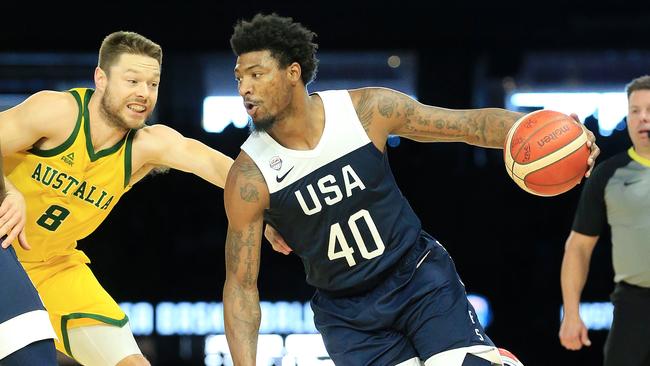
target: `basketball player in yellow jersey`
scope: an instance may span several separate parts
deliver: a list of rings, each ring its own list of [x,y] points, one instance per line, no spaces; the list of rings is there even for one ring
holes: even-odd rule
[[[7,177],[23,195],[27,206],[25,230],[31,251],[14,244],[17,255],[40,294],[58,337],[56,348],[85,365],[150,365],[141,353],[132,335],[126,315],[95,278],[87,265],[89,258],[76,247],[77,240],[84,238],[96,229],[127,190],[156,167],[163,166],[193,173],[222,188],[233,159],[195,140],[186,138],[171,128],[161,125],[145,126],[145,121],[154,108],[157,99],[162,57],[161,46],[138,34],[129,32],[117,32],[105,37],[99,52],[99,62],[94,74],[95,89],[75,89],[63,92],[43,91],[36,93],[19,105],[0,114],[0,143]],[[0,228],[6,219],[0,211]],[[18,234],[14,229],[11,237],[15,239]]]

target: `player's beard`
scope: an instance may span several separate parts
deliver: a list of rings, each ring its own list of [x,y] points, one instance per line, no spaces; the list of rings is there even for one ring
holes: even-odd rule
[[[263,132],[268,133],[277,121],[276,115],[275,117],[270,115],[256,120],[250,119],[249,124],[250,131],[253,133],[258,132]]]
[[[119,103],[112,103],[113,99],[109,87],[107,87],[101,100],[99,109],[102,116],[109,124],[115,127],[126,130],[133,128],[137,129],[141,128],[145,125],[146,117],[142,121],[140,125],[133,127],[129,126],[125,119],[121,117],[119,112],[120,108]]]
[[[276,123],[280,122],[282,123],[293,112],[292,97],[292,92],[289,86],[287,86],[285,92],[276,98],[267,105],[272,106],[274,105],[279,107],[273,109],[277,112],[274,114],[268,113],[269,109],[265,108],[266,105],[263,101],[258,108],[257,114],[260,117],[254,119],[250,116],[249,127],[251,132],[258,132],[262,131],[268,133],[274,127]],[[263,107],[266,114],[260,116],[262,110],[258,109]]]

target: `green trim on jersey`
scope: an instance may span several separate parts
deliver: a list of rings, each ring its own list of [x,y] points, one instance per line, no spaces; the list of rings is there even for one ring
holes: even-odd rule
[[[137,131],[132,129],[128,132],[126,141],[125,152],[125,158],[124,165],[125,163],[124,176],[124,187],[126,188],[130,182],[132,170],[132,142],[135,135]]]
[[[630,147],[628,151],[629,156],[640,164],[646,167],[650,167],[650,159],[645,158],[639,155],[634,149],[634,147]]]
[[[63,339],[64,346],[67,354],[71,357],[74,358],[72,354],[69,339],[68,333],[67,324],[69,320],[74,319],[86,318],[93,319],[112,326],[122,327],[127,324],[129,320],[126,314],[122,320],[115,319],[101,315],[89,313],[71,313],[61,317],[61,328]]]
[[[50,157],[55,156],[63,152],[67,149],[73,144],[76,139],[81,126],[82,112],[83,108],[81,98],[79,94],[76,90],[69,90],[68,92],[74,97],[78,105],[79,109],[78,115],[75,127],[73,131],[66,141],[57,147],[51,149],[43,150],[33,147],[27,151],[30,153],[38,156],[45,157]]]

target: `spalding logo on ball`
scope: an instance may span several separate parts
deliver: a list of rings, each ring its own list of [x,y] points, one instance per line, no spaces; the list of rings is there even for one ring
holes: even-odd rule
[[[590,150],[587,145],[588,137],[580,123],[576,121],[571,117],[559,112],[550,110],[538,110],[525,115],[518,120],[512,127],[507,136],[504,148],[504,158],[507,172],[510,176],[521,188],[530,193],[541,196],[554,196],[565,192],[579,184],[588,168],[587,160],[590,154]]]

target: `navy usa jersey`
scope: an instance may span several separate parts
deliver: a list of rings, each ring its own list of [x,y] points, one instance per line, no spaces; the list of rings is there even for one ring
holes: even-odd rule
[[[292,249],[303,261],[307,282],[311,285],[334,294],[351,294],[373,286],[390,270],[416,241],[421,229],[421,223],[398,188],[389,166],[387,156],[376,148],[367,135],[358,118],[347,90],[318,92],[323,102],[325,113],[324,131],[315,149],[301,151],[284,148],[265,132],[253,132],[241,148],[250,156],[263,174],[270,193],[270,207],[265,213],[265,221],[277,229]]]

